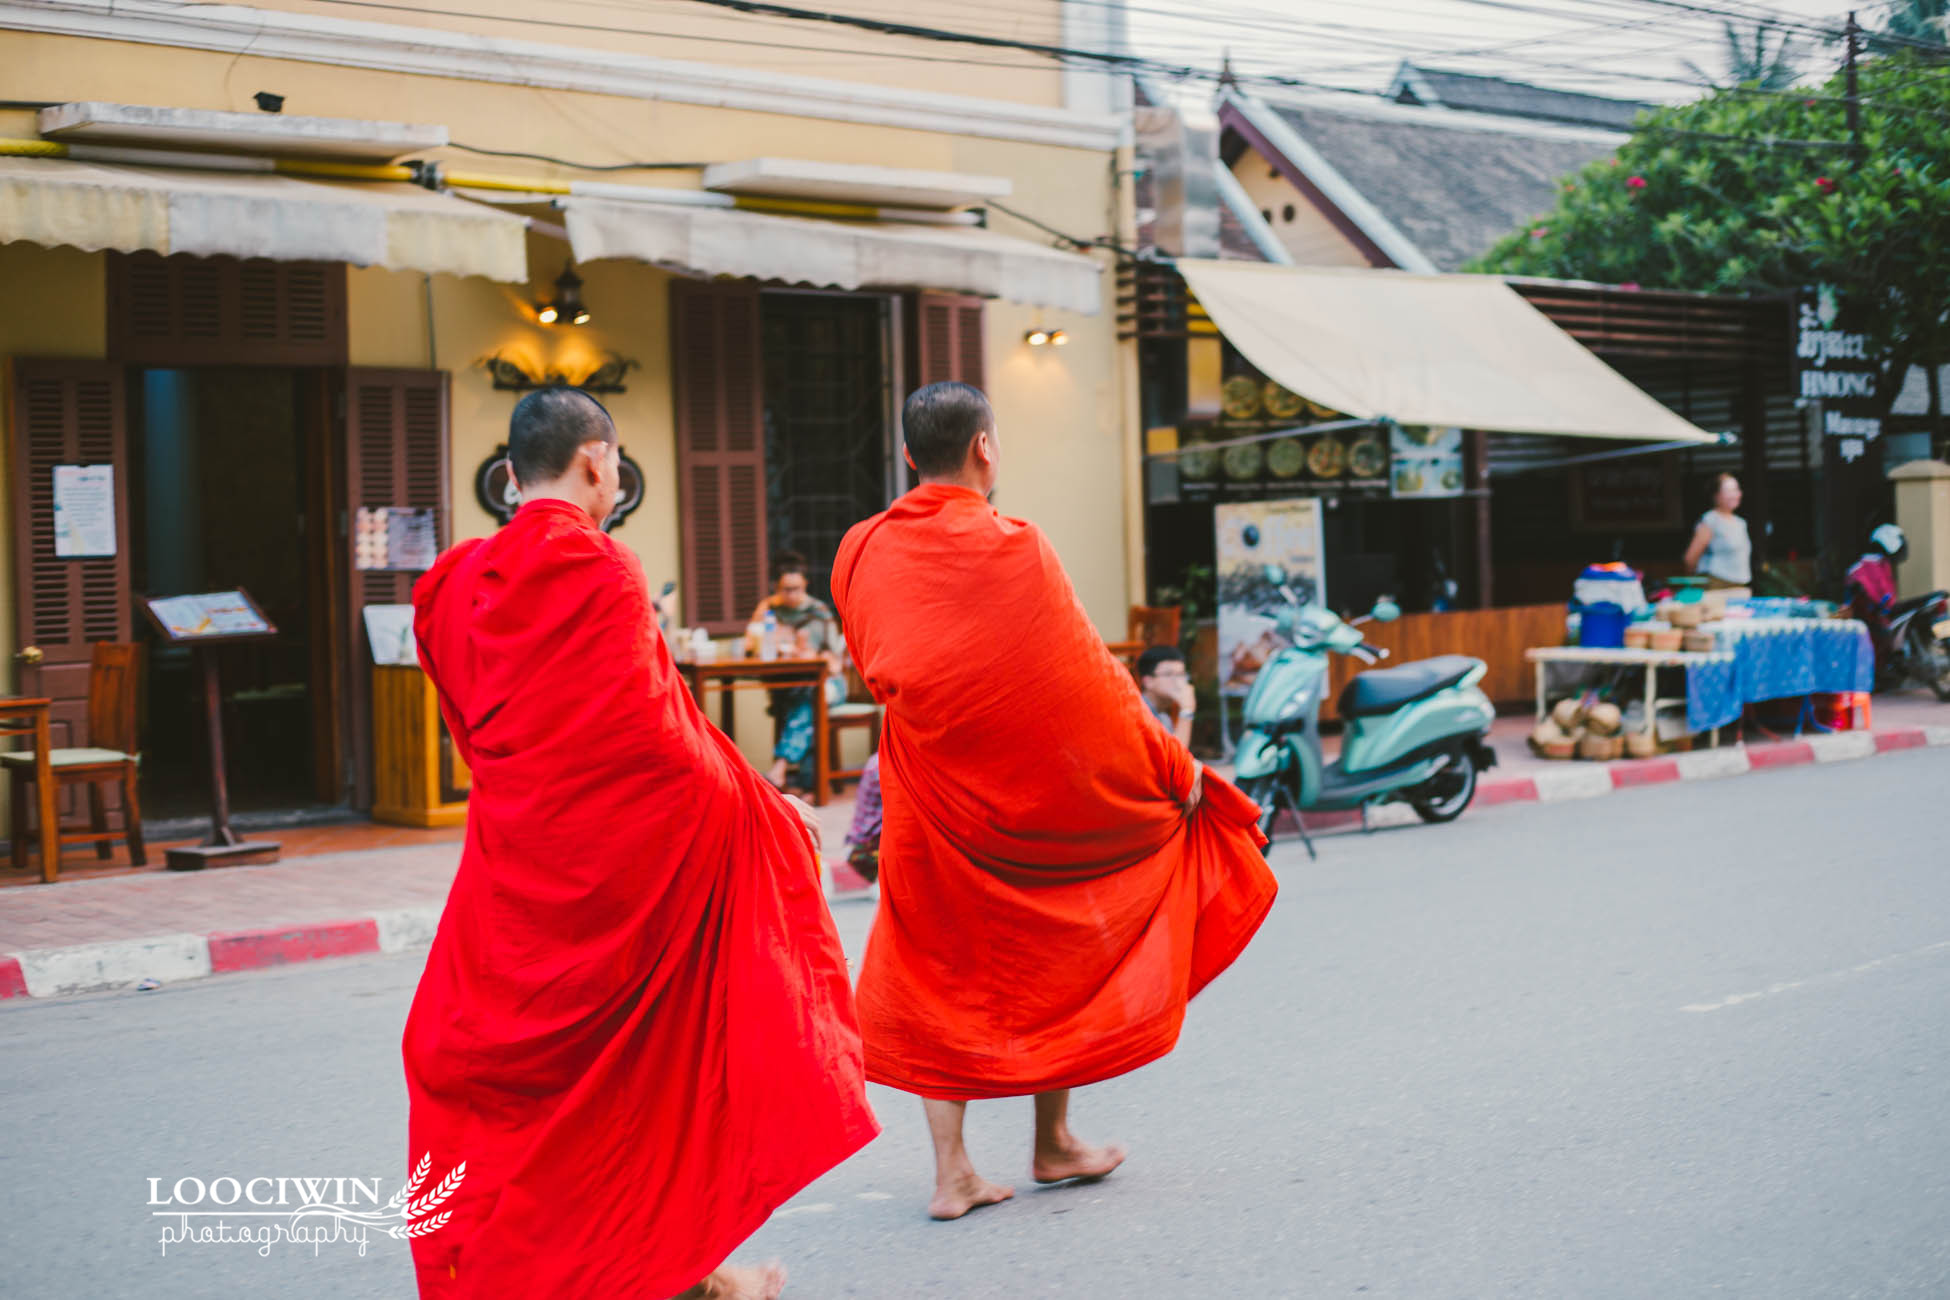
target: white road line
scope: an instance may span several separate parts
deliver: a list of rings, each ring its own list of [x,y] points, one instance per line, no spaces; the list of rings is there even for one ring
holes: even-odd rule
[[[1681,1011],[1693,1013],[1713,1012],[1823,982],[1840,979],[1852,975],[1865,973],[1896,962],[1950,949],[1950,939],[1912,950],[1875,959],[1847,968],[1831,971],[1797,980],[1779,982],[1762,989],[1735,994],[1715,1002],[1690,1004],[1680,1007]]]

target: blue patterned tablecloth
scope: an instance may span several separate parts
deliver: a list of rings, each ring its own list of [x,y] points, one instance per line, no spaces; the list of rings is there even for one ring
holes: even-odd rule
[[[1708,623],[1704,629],[1715,634],[1719,650],[1732,652],[1687,667],[1688,726],[1696,732],[1724,726],[1738,718],[1747,704],[1819,693],[1845,693],[1871,690],[1875,655],[1866,626],[1859,621],[1797,618],[1758,618]]]

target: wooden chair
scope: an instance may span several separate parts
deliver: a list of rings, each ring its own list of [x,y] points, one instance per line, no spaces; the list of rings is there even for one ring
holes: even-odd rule
[[[845,702],[828,707],[829,764],[829,779],[834,785],[844,781],[859,781],[865,768],[840,768],[841,738],[843,731],[865,727],[869,733],[869,753],[877,752],[882,722],[882,708],[871,699],[870,693],[854,668],[849,664],[846,669],[848,696]]]
[[[1181,611],[1179,607],[1151,607],[1134,605],[1129,608],[1128,641],[1142,642],[1144,646],[1175,646],[1179,643]]]
[[[56,788],[86,785],[91,817],[87,831],[61,828],[57,845],[93,843],[101,861],[111,858],[113,840],[126,839],[132,864],[146,866],[146,852],[142,836],[137,781],[140,760],[136,732],[136,705],[140,658],[139,645],[103,642],[93,645],[89,683],[87,747],[52,748],[47,761]],[[31,754],[0,754],[10,778],[13,866],[26,866],[28,792],[36,782],[36,765]],[[123,828],[117,832],[108,829],[103,784],[120,784]],[[58,863],[43,863],[43,878],[52,882],[58,872]]]

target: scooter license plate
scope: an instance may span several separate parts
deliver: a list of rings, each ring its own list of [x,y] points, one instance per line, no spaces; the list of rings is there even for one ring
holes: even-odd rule
[[[1936,638],[1940,641],[1950,642],[1950,617],[1934,623],[1933,632]]]

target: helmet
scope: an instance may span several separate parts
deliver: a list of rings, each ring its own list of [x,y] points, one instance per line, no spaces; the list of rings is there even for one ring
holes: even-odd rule
[[[1907,554],[1907,541],[1905,532],[1896,524],[1882,524],[1871,532],[1870,539],[1872,546],[1888,556],[1892,563],[1901,563]]]

